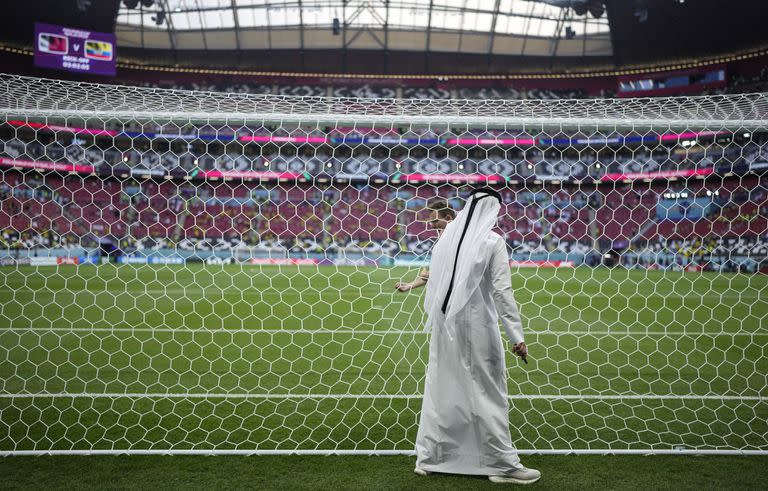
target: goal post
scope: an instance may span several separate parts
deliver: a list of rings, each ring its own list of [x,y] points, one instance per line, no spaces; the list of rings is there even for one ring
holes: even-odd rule
[[[484,184],[499,189],[503,202],[497,230],[507,239],[513,287],[523,319],[531,363],[521,367],[510,353],[506,358],[513,442],[521,453],[648,454],[768,454],[768,147],[768,94],[748,94],[646,99],[533,100],[421,100],[322,98],[180,91],[0,75],[0,455],[59,454],[413,454],[430,336],[423,328],[422,290],[396,291],[396,282],[411,282],[428,262],[436,233],[429,224],[435,199],[459,210],[473,187]]]

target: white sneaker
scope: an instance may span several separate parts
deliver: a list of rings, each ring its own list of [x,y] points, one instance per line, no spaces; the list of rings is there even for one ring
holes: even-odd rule
[[[430,472],[425,470],[418,467],[415,467],[414,469],[414,473],[420,476],[426,476],[430,474]]]
[[[522,484],[520,485],[532,484],[540,480],[541,474],[538,470],[521,467],[513,472],[506,474],[489,476],[489,480],[494,483],[505,484]]]

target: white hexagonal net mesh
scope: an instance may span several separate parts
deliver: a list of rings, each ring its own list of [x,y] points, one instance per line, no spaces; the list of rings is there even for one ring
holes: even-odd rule
[[[422,290],[396,291],[395,282],[412,282],[427,263],[435,233],[428,225],[436,202],[458,210],[475,184],[491,185],[501,191],[503,202],[498,231],[507,239],[513,284],[531,354],[529,366],[507,357],[513,441],[522,452],[768,452],[768,304],[766,268],[768,222],[768,96],[761,94],[650,99],[510,101],[344,99],[192,92],[58,81],[0,75],[0,448],[1,454],[32,452],[413,452],[430,335],[422,331]]]

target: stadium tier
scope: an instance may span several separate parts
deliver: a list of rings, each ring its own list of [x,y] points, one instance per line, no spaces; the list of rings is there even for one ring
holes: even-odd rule
[[[740,93],[765,91],[768,87],[768,69],[763,65],[736,61],[727,65],[723,64],[685,69],[650,70],[646,75],[637,69],[631,76],[604,76],[561,78],[541,76],[501,78],[497,77],[447,77],[443,80],[429,80],[410,79],[406,76],[394,80],[369,76],[363,79],[322,77],[316,82],[305,76],[261,76],[257,77],[233,74],[220,75],[156,72],[138,67],[128,77],[116,80],[115,83],[185,90],[309,97],[376,98],[393,98],[429,100],[452,99],[486,100],[491,99],[572,99],[617,97],[635,97]]]
[[[364,180],[399,175],[405,180],[419,180],[419,175],[469,176],[502,175],[509,179],[572,180],[592,179],[605,180],[652,177],[684,177],[717,173],[760,171],[768,162],[768,152],[764,145],[768,135],[746,131],[697,131],[646,133],[621,131],[583,133],[510,130],[468,130],[462,133],[436,128],[380,131],[375,128],[296,128],[274,131],[264,128],[197,125],[173,126],[107,124],[108,130],[39,122],[13,120],[0,124],[3,146],[0,150],[0,165],[43,169],[47,165],[82,166],[85,172],[163,175],[197,175],[202,171],[212,178],[219,172],[227,172],[229,177],[248,177],[248,173],[265,171]]]
[[[160,180],[61,174],[55,171],[5,170],[0,188],[0,222],[6,255],[13,257],[56,254],[74,256],[98,254],[99,242],[115,241],[120,254],[205,259],[211,255],[239,260],[279,253],[281,257],[343,259],[350,256],[390,264],[406,255],[427,253],[433,233],[427,228],[427,219],[421,211],[432,198],[442,197],[458,208],[472,186],[444,184],[401,185],[327,182],[257,182],[245,180]],[[502,190],[504,205],[498,229],[507,239],[515,261],[545,258],[596,265],[595,259],[612,250],[624,251],[634,257],[661,243],[665,253],[652,263],[642,262],[646,267],[696,266],[705,269],[724,269],[725,261],[700,253],[695,259],[685,253],[697,239],[703,249],[730,247],[734,258],[726,258],[731,270],[742,264],[748,272],[767,267],[765,254],[738,252],[743,243],[765,238],[767,232],[768,180],[750,175],[677,181],[663,180],[592,184],[567,183],[518,186]]]

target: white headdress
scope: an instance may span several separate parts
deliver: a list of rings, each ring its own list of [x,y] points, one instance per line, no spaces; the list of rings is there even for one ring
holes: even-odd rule
[[[479,285],[490,259],[493,244],[490,233],[497,221],[501,203],[501,196],[495,190],[488,188],[479,188],[472,192],[465,206],[447,226],[433,249],[424,307],[427,314],[426,330],[432,328],[437,317],[441,314],[445,314],[445,323],[451,338],[456,313],[462,309]]]

